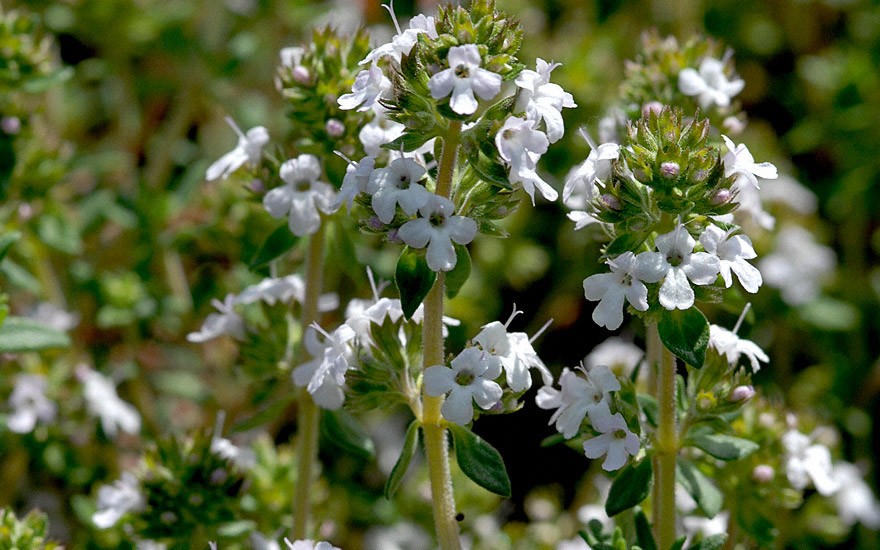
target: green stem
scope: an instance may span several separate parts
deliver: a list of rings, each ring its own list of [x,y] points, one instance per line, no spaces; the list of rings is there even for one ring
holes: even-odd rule
[[[439,545],[442,550],[460,550],[460,538],[458,525],[455,518],[456,513],[450,469],[446,430],[441,414],[442,397],[422,395],[422,421],[432,494],[433,512]],[[444,345],[442,320],[444,308],[445,273],[439,272],[435,283],[424,300],[423,341],[423,368],[444,364]],[[450,197],[461,128],[461,122],[452,122],[445,137],[438,168],[435,193],[446,198]]]
[[[320,411],[305,388],[299,388],[298,393],[299,413],[296,452],[298,458],[296,483],[293,506],[293,540],[308,539],[308,527],[311,509],[311,489],[317,462]],[[302,320],[303,332],[314,322],[318,321],[318,299],[322,290],[323,254],[325,231],[325,223],[322,222],[317,232],[310,237],[306,262],[306,284],[304,300],[302,308]],[[300,349],[301,362],[306,362],[310,358],[303,345]]]
[[[648,355],[650,360],[656,361],[652,366],[656,365],[657,371],[655,393],[659,405],[658,424],[655,446],[656,453],[653,460],[654,472],[654,489],[652,493],[652,514],[654,522],[654,532],[659,548],[670,548],[676,538],[675,521],[675,468],[679,448],[678,439],[675,401],[676,383],[676,361],[674,355],[662,345],[656,323],[651,323],[648,327]]]

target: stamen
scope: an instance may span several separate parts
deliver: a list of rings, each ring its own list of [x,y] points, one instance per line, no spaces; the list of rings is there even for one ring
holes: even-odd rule
[[[587,141],[592,150],[597,150],[598,146],[597,145],[591,136],[583,126],[578,129],[579,134]]]
[[[223,428],[225,421],[225,410],[219,410],[216,417],[215,421],[214,432],[212,438],[212,442],[218,440],[222,438],[222,434]]]
[[[225,116],[225,120],[227,123],[241,139],[246,139],[245,135],[235,122],[230,116]]]
[[[324,330],[317,322],[314,322],[309,326],[314,329],[322,335],[327,339],[331,339],[331,335]]]
[[[744,306],[743,310],[736,323],[732,330],[733,333],[736,334],[744,320],[745,317],[751,307],[751,303],[749,302]]]
[[[374,276],[372,270],[370,266],[366,266],[366,269],[370,285],[373,293],[374,301],[378,302],[379,298],[379,291],[375,282]]]
[[[516,316],[523,313],[523,311],[518,310],[515,303],[513,305],[513,310],[510,316],[504,325],[506,330],[508,328],[510,324]]]
[[[382,7],[386,9],[389,12],[398,35],[402,34],[402,32],[395,14],[393,6],[393,0],[389,0],[389,4],[382,4]]]
[[[551,317],[529,340],[530,345],[531,344],[552,324],[553,320]]]
[[[335,150],[332,152],[344,160],[350,165],[352,166],[356,166],[358,164],[352,160],[344,154],[337,150]]]

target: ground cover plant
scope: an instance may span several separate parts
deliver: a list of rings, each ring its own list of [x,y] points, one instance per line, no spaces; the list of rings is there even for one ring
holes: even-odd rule
[[[0,4],[0,548],[556,548],[560,549],[873,548],[879,544],[880,504],[876,496],[878,312],[877,150],[879,11],[863,3],[707,3],[670,11],[650,2],[528,2],[493,0],[441,3],[84,0]]]

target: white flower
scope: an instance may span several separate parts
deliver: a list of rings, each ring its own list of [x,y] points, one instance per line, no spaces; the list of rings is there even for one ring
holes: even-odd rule
[[[572,108],[576,107],[571,94],[564,91],[558,84],[550,83],[550,73],[561,64],[555,63],[548,63],[542,59],[538,58],[536,64],[537,71],[523,70],[514,82],[520,89],[515,110],[519,112],[525,112],[528,118],[536,121],[543,120],[546,128],[547,137],[551,143],[558,141],[564,134],[564,125],[561,113],[563,108]]]
[[[372,108],[384,92],[391,88],[391,82],[383,73],[379,67],[374,65],[368,69],[360,71],[356,76],[351,93],[340,96],[337,101],[340,109],[345,110],[356,109],[362,112]]]
[[[71,330],[77,326],[80,320],[80,315],[75,312],[69,312],[58,306],[49,302],[39,302],[27,315],[29,318],[55,330],[65,332]]]
[[[584,359],[584,365],[589,370],[599,365],[607,365],[617,376],[628,378],[646,355],[643,350],[631,342],[618,337],[610,337],[595,347]]]
[[[452,215],[454,204],[448,199],[432,194],[427,203],[419,209],[421,217],[407,222],[398,229],[398,236],[403,242],[414,248],[427,248],[426,258],[429,268],[435,271],[451,271],[456,265],[456,255],[452,242],[462,245],[470,243],[476,234],[477,228],[476,222],[468,217]]]
[[[607,421],[611,416],[609,404],[611,392],[620,390],[620,383],[607,366],[600,365],[589,371],[585,371],[586,378],[577,377],[576,372],[565,369],[560,377],[560,392],[546,386],[540,390],[536,401],[539,407],[546,409],[557,408],[548,423],[555,423],[557,430],[568,440],[579,433],[580,425],[588,414],[594,427]]]
[[[782,228],[776,237],[774,252],[764,257],[758,264],[765,283],[772,287],[780,289],[782,299],[790,305],[797,306],[812,301],[820,294],[823,281],[832,275],[836,264],[836,256],[832,249],[817,243],[811,232],[799,226],[789,225]]]
[[[839,517],[846,525],[851,526],[861,523],[870,530],[880,530],[880,502],[873,493],[870,486],[863,480],[863,472],[855,465],[844,461],[840,461],[834,464],[832,471],[832,477],[840,488],[832,497],[837,507]]]
[[[564,540],[559,541],[556,546],[554,550],[591,550],[591,548],[587,542],[579,535],[578,535],[570,539]]]
[[[786,475],[793,488],[800,490],[807,488],[811,482],[822,496],[829,496],[840,488],[839,484],[832,476],[832,463],[829,448],[821,444],[811,444],[811,438],[793,428],[782,436],[782,443],[786,451],[785,464]]]
[[[694,292],[687,280],[690,279],[694,284],[707,285],[715,281],[720,270],[718,257],[706,252],[693,252],[696,242],[682,225],[678,225],[672,232],[658,236],[654,241],[659,252],[646,252],[639,255],[640,259],[644,257],[640,277],[643,281],[653,283],[664,279],[659,292],[659,300],[662,306],[669,310],[677,309],[686,310],[694,305]]]
[[[473,418],[473,400],[483,409],[489,409],[499,401],[503,393],[501,387],[493,380],[501,374],[500,368],[489,361],[485,352],[474,346],[465,349],[451,361],[451,368],[443,365],[429,366],[424,373],[424,390],[428,396],[438,396],[449,393],[441,408],[441,413],[446,420],[462,425],[468,424]]]
[[[535,129],[535,120],[509,116],[495,137],[495,143],[500,155],[510,166],[509,177],[511,183],[520,183],[534,204],[534,192],[536,187],[545,199],[552,201],[559,197],[557,192],[536,173],[537,162],[542,154],[547,151],[549,140],[545,134]]]
[[[55,419],[57,412],[57,405],[46,396],[47,380],[44,376],[32,374],[22,374],[16,377],[14,388],[9,398],[9,404],[12,410],[11,414],[6,418],[6,426],[10,431],[22,434],[32,432],[38,421],[42,423],[51,423]]]
[[[336,547],[329,543],[324,541],[320,541],[316,542],[308,539],[304,540],[299,540],[291,542],[287,537],[284,541],[289,550],[341,550],[340,548]]]
[[[593,312],[592,319],[600,326],[604,326],[611,330],[619,328],[623,320],[623,309],[626,299],[636,310],[643,311],[648,310],[647,289],[640,279],[640,274],[646,265],[644,252],[637,256],[628,250],[617,257],[606,262],[611,268],[611,273],[594,274],[584,280],[583,285],[586,299],[593,301],[600,300]]]
[[[488,360],[495,362],[504,369],[508,386],[515,392],[524,391],[530,387],[532,382],[528,369],[533,367],[539,370],[545,385],[552,384],[552,376],[535,351],[527,334],[520,332],[507,333],[508,325],[496,321],[484,325],[481,330],[472,340],[488,353]],[[508,323],[519,312],[515,311]]]
[[[381,525],[370,527],[364,535],[363,550],[432,550],[434,546],[432,539],[424,529],[414,523],[398,521],[387,526]],[[396,462],[397,453],[393,458]]]
[[[617,413],[612,416],[599,422],[593,422],[594,427],[601,435],[585,441],[583,447],[586,457],[594,459],[607,455],[601,467],[607,471],[614,471],[620,469],[626,464],[628,457],[637,455],[640,448],[640,440],[628,427],[621,413]]]
[[[725,231],[714,225],[710,225],[704,230],[699,239],[707,253],[718,256],[721,277],[728,288],[733,284],[731,272],[735,273],[746,292],[756,293],[763,282],[760,271],[745,260],[757,257],[749,238],[744,235],[732,235],[733,230]]]
[[[587,132],[581,132],[591,147],[591,151],[586,160],[579,165],[567,175],[563,191],[563,203],[571,209],[584,209],[595,193],[594,188],[595,183],[609,178],[614,161],[618,159],[620,147],[617,143],[603,143],[597,146]]]
[[[206,173],[206,181],[213,181],[222,177],[226,178],[245,164],[256,165],[262,156],[262,149],[269,141],[269,135],[266,127],[260,126],[250,129],[245,135],[231,118],[227,116],[226,120],[238,136],[238,143],[234,149],[209,166]]]
[[[407,216],[414,216],[417,211],[428,203],[433,194],[429,191],[419,182],[426,173],[426,169],[411,158],[397,158],[386,167],[373,171],[368,184],[368,190],[372,193],[371,205],[379,220],[386,224],[393,220],[398,204]]]
[[[298,46],[283,47],[279,52],[279,55],[282,66],[290,68],[293,68],[300,65],[305,52],[305,48]]]
[[[83,383],[84,396],[90,413],[99,416],[104,433],[107,437],[114,438],[119,430],[132,434],[139,433],[141,426],[141,418],[136,408],[123,400],[117,394],[115,385],[111,379],[94,370],[85,367],[79,373]]]
[[[783,204],[798,214],[809,215],[816,213],[818,206],[818,198],[811,190],[789,175],[782,174],[771,184],[762,185],[759,192],[760,200],[769,203]]]
[[[245,305],[259,301],[263,301],[272,306],[278,302],[287,304],[293,300],[302,303],[305,297],[305,283],[300,275],[293,274],[285,277],[275,278],[269,277],[254,285],[248,286],[234,299],[234,303]],[[335,310],[339,304],[338,294],[333,293],[327,293],[319,296],[318,303],[318,310],[323,312]]]
[[[379,103],[375,103],[372,108],[374,116],[370,121],[361,128],[358,135],[366,153],[371,156],[376,157],[380,156],[383,151],[382,146],[393,141],[403,134],[405,130],[405,125],[390,120],[386,115],[387,109]]]
[[[466,44],[462,46],[454,46],[450,48],[447,57],[449,68],[442,70],[431,77],[428,84],[432,97],[438,100],[451,95],[450,106],[454,112],[463,115],[469,115],[477,111],[478,103],[474,94],[485,100],[494,98],[500,91],[502,80],[500,75],[487,70],[480,67],[481,59],[477,46],[473,44]]]
[[[200,343],[224,335],[229,335],[239,340],[244,340],[246,335],[244,321],[234,310],[236,299],[235,295],[230,293],[225,298],[223,303],[216,299],[212,299],[211,303],[219,313],[212,313],[207,316],[199,331],[189,333],[186,339],[191,342]]]
[[[325,182],[318,180],[321,176],[321,167],[319,159],[312,155],[305,154],[284,162],[280,168],[280,177],[286,184],[273,189],[264,196],[263,205],[274,219],[289,216],[288,225],[293,234],[300,237],[315,233],[321,225],[320,211],[328,214],[334,211],[335,192],[332,186]]]
[[[344,203],[349,211],[352,209],[354,200],[358,195],[367,191],[369,181],[375,166],[375,157],[367,155],[356,163],[350,161],[340,189],[332,206],[333,209],[339,209]]]
[[[123,472],[120,479],[115,481],[112,485],[104,485],[98,489],[97,510],[92,517],[92,522],[101,529],[106,529],[114,525],[126,514],[130,512],[137,512],[143,510],[146,505],[145,497],[141,494],[138,479],[129,472]]]
[[[741,356],[744,355],[749,359],[753,372],[758,372],[760,368],[759,360],[766,363],[769,362],[769,358],[763,350],[756,344],[749,340],[739,338],[735,333],[712,323],[710,327],[709,340],[708,345],[716,350],[721,355],[725,356],[731,367],[736,366]]]
[[[755,188],[759,188],[757,178],[770,179],[776,179],[778,175],[776,167],[771,163],[767,162],[757,163],[745,144],[736,145],[727,136],[721,135],[728,149],[722,160],[725,171],[725,177],[737,175],[736,186],[741,189],[747,183]]]
[[[256,466],[256,455],[252,449],[235,445],[231,440],[222,437],[222,431],[225,418],[225,411],[219,411],[216,418],[215,427],[210,446],[210,451],[224,459],[230,461],[239,468],[246,470]]]
[[[745,83],[742,79],[736,78],[730,81],[724,73],[724,62],[707,56],[702,60],[698,71],[688,67],[681,70],[678,76],[678,88],[684,94],[690,96],[697,96],[701,108],[707,109],[715,105],[722,107],[729,107],[732,97],[741,92],[744,87]]]
[[[357,336],[352,328],[344,324],[328,335],[316,325],[309,326],[305,335],[305,348],[313,359],[296,367],[293,371],[293,378],[296,385],[300,387],[306,386],[316,404],[326,409],[334,410],[340,408],[344,400],[345,374],[350,367],[352,353],[349,342]],[[319,331],[324,338],[323,343],[319,338]]]
[[[257,531],[252,531],[249,536],[249,540],[252,550],[281,550],[280,544],[272,537],[264,535]],[[212,548],[212,550],[217,550],[216,548]]]
[[[438,38],[434,18],[419,14],[410,20],[408,29],[401,31],[392,11],[392,15],[398,34],[393,37],[392,41],[376,48],[369,53],[359,64],[364,65],[369,63],[374,64],[384,57],[390,57],[399,63],[403,55],[409,55],[418,38],[418,34],[425,34],[433,39]]]

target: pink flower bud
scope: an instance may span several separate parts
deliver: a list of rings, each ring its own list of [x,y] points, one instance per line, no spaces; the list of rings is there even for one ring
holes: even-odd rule
[[[619,199],[613,195],[609,194],[601,194],[598,200],[601,204],[606,208],[610,210],[618,211],[622,209],[622,205]]]
[[[723,188],[719,189],[712,194],[709,199],[710,204],[717,206],[728,202],[732,199],[733,195],[732,191],[729,189]]]
[[[338,138],[345,134],[345,127],[341,121],[334,118],[326,120],[325,129],[329,136],[333,138]]]
[[[730,395],[730,400],[733,402],[741,402],[746,401],[752,398],[756,393],[753,387],[744,385],[742,386],[738,386],[734,388]]]
[[[679,176],[680,171],[680,167],[678,163],[674,162],[665,162],[661,164],[661,174],[664,178],[669,179],[673,179]]]
[[[743,120],[735,116],[729,116],[723,120],[722,127],[730,134],[736,135],[742,133],[746,126],[746,122]]]
[[[664,106],[662,103],[655,101],[650,102],[646,103],[642,106],[642,115],[646,116],[651,113],[658,114],[660,113]]]
[[[0,128],[5,134],[10,135],[16,135],[20,132],[21,128],[21,122],[19,118],[14,116],[7,116],[0,119]]]
[[[292,76],[293,80],[302,85],[307,85],[311,83],[311,75],[308,69],[301,65],[296,65],[292,70]]]
[[[265,184],[261,179],[255,178],[250,185],[250,189],[253,193],[257,194],[261,194],[265,193],[266,189]]]
[[[759,483],[768,483],[772,480],[775,475],[775,469],[769,465],[765,464],[760,464],[755,467],[752,472],[752,479]]]

